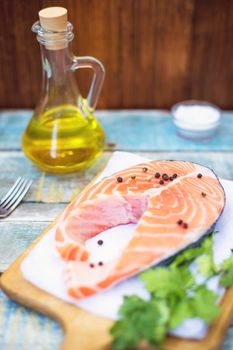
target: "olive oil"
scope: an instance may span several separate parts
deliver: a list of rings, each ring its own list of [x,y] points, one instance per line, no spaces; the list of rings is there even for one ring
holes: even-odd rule
[[[61,105],[61,106],[50,109],[38,118],[33,117],[24,133],[22,140],[22,147],[26,155],[42,170],[51,173],[61,174],[74,172],[86,168],[96,159],[103,149],[104,145],[104,133],[102,127],[91,113],[86,118],[78,107],[71,105]]]
[[[61,174],[79,171],[89,166],[100,154],[104,146],[104,131],[93,115],[104,80],[105,70],[101,62],[90,56],[77,56],[72,53],[71,44],[74,37],[72,24],[68,21],[66,8],[60,7],[48,7],[39,12],[39,20],[33,24],[32,31],[36,33],[37,39],[40,44],[43,74],[41,96],[33,115],[23,135],[22,142],[22,148],[28,158],[39,168],[43,171],[56,174]],[[75,70],[83,68],[89,68],[93,70],[93,75],[86,100],[82,96],[75,77]]]

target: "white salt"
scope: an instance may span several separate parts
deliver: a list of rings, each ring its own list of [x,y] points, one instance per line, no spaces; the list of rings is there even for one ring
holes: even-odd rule
[[[177,107],[178,108],[174,111],[174,115],[176,122],[192,126],[195,127],[199,126],[202,127],[212,126],[213,124],[218,123],[220,116],[220,111],[217,109],[208,105],[181,105]]]

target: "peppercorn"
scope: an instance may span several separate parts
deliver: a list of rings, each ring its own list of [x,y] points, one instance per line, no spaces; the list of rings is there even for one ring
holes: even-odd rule
[[[142,171],[143,169],[143,172],[147,172],[148,170],[148,168],[147,167],[143,167]]]
[[[172,176],[168,179],[171,181],[173,181],[173,177]]]
[[[103,264],[103,262],[101,261],[97,264],[100,266],[104,265]]]
[[[156,172],[158,173],[155,173],[155,178],[160,178],[160,173]]]
[[[175,173],[172,175],[173,179],[177,178],[178,175]]]
[[[188,224],[187,223],[183,223],[182,227],[185,229],[189,228],[188,227]]]
[[[162,176],[163,180],[167,181],[169,178],[167,174],[163,174]]]
[[[122,177],[118,177],[117,180],[118,184],[119,183],[123,182],[123,178]]]
[[[163,185],[165,183],[163,182],[165,181],[161,180],[160,179],[159,184]]]
[[[136,175],[132,174],[134,175],[131,175],[131,179],[136,179]]]
[[[94,268],[94,264],[92,263],[90,263],[90,267],[93,268]]]
[[[202,197],[206,197],[206,193],[203,192],[201,193]]]
[[[202,174],[200,172],[197,176],[197,178],[202,178]]]
[[[178,225],[182,225],[183,224],[183,220],[179,219],[177,222]]]
[[[102,245],[103,244],[103,240],[99,240],[97,241],[98,245]]]

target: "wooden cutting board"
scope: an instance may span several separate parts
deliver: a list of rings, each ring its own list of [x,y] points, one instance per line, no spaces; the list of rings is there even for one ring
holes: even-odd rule
[[[9,268],[2,276],[0,280],[0,285],[4,292],[11,298],[17,302],[26,306],[34,309],[58,321],[64,329],[65,334],[65,338],[61,348],[63,350],[103,350],[110,349],[110,344],[111,340],[108,331],[113,322],[82,310],[57,298],[33,285],[24,279],[20,269],[20,264],[29,253],[47,232],[50,227],[48,227],[29,247]],[[179,349],[180,350],[206,350],[219,349],[222,341],[230,323],[233,315],[233,286],[226,293],[221,303],[221,307],[222,311],[220,316],[210,328],[206,337],[202,341],[187,340],[169,336],[166,339],[164,349],[169,350]]]

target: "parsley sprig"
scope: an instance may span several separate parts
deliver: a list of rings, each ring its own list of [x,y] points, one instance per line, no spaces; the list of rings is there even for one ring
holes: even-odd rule
[[[228,288],[233,284],[233,255],[226,259],[219,268],[214,264],[213,255],[213,237],[207,237],[199,247],[188,249],[176,257],[172,263],[166,267],[157,267],[153,269],[149,269],[141,274],[140,278],[143,282],[150,295],[149,300],[145,300],[137,296],[128,296],[124,297],[124,302],[119,311],[120,319],[114,323],[110,331],[113,338],[112,349],[117,350],[134,349],[142,342],[156,347],[156,349],[161,348],[167,332],[182,324],[185,319],[192,318],[199,318],[205,321],[206,324],[210,324],[216,319],[220,312],[219,306],[217,305],[218,295],[209,290],[206,285],[207,281],[214,276],[220,275],[220,282],[222,286]],[[191,271],[194,265],[196,273],[201,274],[203,278],[200,284]]]

